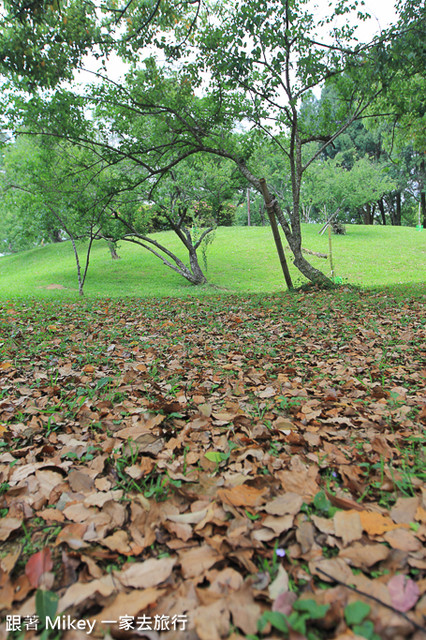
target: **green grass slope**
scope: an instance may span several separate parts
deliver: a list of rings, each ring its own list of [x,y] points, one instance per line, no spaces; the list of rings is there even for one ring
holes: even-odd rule
[[[332,236],[333,260],[336,274],[352,285],[377,286],[417,284],[425,281],[426,231],[420,232],[413,228],[395,227],[348,225],[346,236]],[[222,292],[247,293],[273,292],[285,289],[284,283],[270,228],[252,227],[217,228],[215,240],[208,250],[208,278],[210,283],[219,287]],[[86,296],[178,296],[214,293],[217,289],[210,287],[194,287],[164,265],[154,256],[136,245],[121,243],[119,250],[120,260],[112,261],[105,243],[100,241],[93,247],[85,290]],[[78,296],[76,268],[71,242],[63,242],[0,258],[0,299],[26,296],[57,298]],[[328,253],[328,233],[319,236],[320,225],[303,225],[303,246],[311,251]],[[186,261],[187,256],[173,232],[155,233],[157,239]],[[308,261],[330,275],[330,261],[307,254]],[[304,280],[291,263],[291,251],[285,251],[295,285],[301,284]],[[65,289],[46,289],[51,284],[60,285]],[[79,247],[83,259],[85,245],[80,243]]]

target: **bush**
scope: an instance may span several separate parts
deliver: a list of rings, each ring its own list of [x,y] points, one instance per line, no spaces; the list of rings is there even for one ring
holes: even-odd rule
[[[333,220],[331,224],[332,224],[332,230],[334,234],[339,235],[344,235],[346,234],[346,230],[345,225],[341,222],[337,220]]]

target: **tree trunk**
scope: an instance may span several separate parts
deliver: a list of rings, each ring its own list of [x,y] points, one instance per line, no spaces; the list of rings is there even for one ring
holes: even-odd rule
[[[52,243],[57,243],[62,242],[62,240],[61,233],[59,229],[56,228],[49,231],[49,236]]]
[[[383,198],[380,198],[378,202],[378,204],[382,220],[382,224],[385,225],[386,225],[386,220],[384,204]]]
[[[301,231],[299,213],[299,188],[292,175],[292,188],[294,189],[293,200],[293,208],[290,212],[290,224],[286,219],[281,208],[275,198],[272,202],[273,210],[283,230],[291,250],[294,256],[293,262],[305,277],[313,282],[326,287],[333,287],[332,281],[320,271],[312,266],[302,255],[301,242]],[[255,188],[258,192],[262,194],[260,180],[253,175],[247,167],[244,161],[232,153],[204,146],[203,150],[209,153],[229,158],[235,162],[240,172]],[[297,168],[301,176],[300,157]]]
[[[116,249],[116,243],[112,241],[107,241],[108,247],[110,251],[112,261],[113,260],[121,259],[119,258],[121,257],[117,254]]]
[[[78,283],[79,291],[79,295],[82,296],[84,295],[83,291],[84,283],[84,279],[82,278],[80,262],[78,253],[75,241],[73,236],[71,234],[70,237],[75,257],[77,271]]]
[[[401,192],[397,192],[396,197],[396,206],[395,221],[395,225],[397,226],[401,226]]]
[[[261,225],[264,226],[265,226],[264,206],[262,203],[261,204],[260,202],[259,209],[259,213],[261,221]]]
[[[121,216],[118,211],[112,210],[115,219],[120,220],[129,231],[129,235],[122,235],[121,240],[136,244],[146,249],[162,261],[168,267],[182,276],[192,284],[197,285],[206,283],[207,279],[204,275],[198,262],[197,252],[197,248],[202,240],[210,230],[205,230],[194,247],[189,230],[176,224],[168,218],[171,227],[188,251],[190,264],[189,268],[172,252],[155,240],[138,232],[132,224]]]
[[[274,200],[275,212],[284,231],[286,238],[293,253],[294,257],[293,263],[306,278],[316,284],[319,284],[326,287],[332,287],[333,285],[332,281],[322,272],[311,265],[304,257],[302,253],[300,230],[296,235],[289,230],[289,226],[279,205]]]
[[[364,207],[363,212],[363,217],[364,223],[365,225],[369,225],[373,224],[372,208],[370,204],[366,204]]]
[[[424,229],[426,229],[426,195],[425,191],[422,191],[420,195],[421,213],[421,220],[422,220],[421,224],[423,225]]]
[[[189,249],[188,247],[190,266],[193,277],[193,284],[199,285],[200,284],[204,284],[207,282],[207,278],[204,275],[200,266],[198,262],[198,258],[196,250],[191,247]]]

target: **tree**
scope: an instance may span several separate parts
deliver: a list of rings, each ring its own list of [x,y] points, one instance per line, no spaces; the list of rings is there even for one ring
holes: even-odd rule
[[[76,95],[70,91],[58,90],[48,99],[43,96],[34,96],[16,110],[18,121],[23,116],[27,134],[64,139],[98,156],[102,164],[104,197],[109,196],[109,203],[106,208],[113,216],[103,218],[102,236],[113,244],[120,240],[139,244],[162,260],[165,265],[177,272],[193,284],[203,284],[207,280],[200,266],[197,251],[201,250],[204,257],[209,235],[219,222],[232,222],[232,206],[228,203],[236,188],[229,161],[211,156],[196,159],[192,147],[187,154],[183,140],[178,146],[176,126],[182,127],[175,115],[171,118],[169,106],[162,111],[145,88],[144,81],[154,76],[156,70],[149,59],[144,71],[140,70],[129,73],[126,84],[119,85],[110,82],[86,88],[86,95]],[[170,228],[176,233],[188,253],[188,265],[149,234],[158,226],[161,212],[162,228]],[[170,78],[157,90],[162,94],[171,91],[171,105],[177,100],[181,109],[189,91],[183,84],[176,96],[174,79]],[[84,116],[89,109],[95,121],[88,121]],[[194,235],[194,222],[198,228]]]
[[[181,25],[177,32],[184,39],[194,26],[199,12],[201,0],[159,0],[143,2],[138,0],[125,0],[121,2],[83,2],[75,0],[0,0],[0,71],[29,91],[41,87],[53,87],[63,79],[72,80],[74,70],[80,67],[85,55],[89,53],[105,65],[107,56],[112,50],[128,61],[136,58],[140,49],[150,42],[155,43],[158,48],[171,45],[167,33],[171,26]],[[172,43],[179,48],[179,40]]]
[[[304,175],[316,158],[356,120],[361,117],[389,80],[383,63],[384,37],[369,44],[360,45],[354,38],[356,27],[336,22],[341,15],[347,16],[355,7],[358,21],[366,19],[366,15],[361,13],[356,2],[352,5],[342,0],[335,5],[332,15],[317,23],[305,0],[272,1],[266,4],[259,1],[218,4],[216,14],[208,22],[199,39],[201,54],[197,62],[211,73],[215,101],[229,106],[229,96],[233,93],[244,116],[256,130],[266,132],[271,142],[288,158],[291,183],[291,206],[286,217],[276,198],[273,203],[273,209],[281,224],[294,256],[294,263],[308,279],[329,285],[328,279],[309,264],[302,254],[300,220],[301,192]],[[316,87],[332,81],[339,94],[339,105],[332,119],[325,102],[314,121],[305,120],[299,110],[300,102]],[[233,158],[250,183],[260,192],[260,179],[250,170],[244,157],[237,156],[223,147],[218,151]],[[327,40],[319,32],[318,27],[331,29]],[[312,148],[312,142],[320,143]],[[282,139],[285,132],[288,140]],[[378,81],[371,82],[372,76]],[[310,150],[307,156],[304,149]]]
[[[163,174],[161,179],[155,186],[140,169],[138,164],[127,160],[119,171],[114,170],[114,179],[109,188],[113,198],[108,207],[117,223],[114,232],[103,230],[104,237],[115,242],[119,240],[133,243],[143,247],[162,260],[165,265],[181,275],[192,284],[199,285],[207,282],[207,278],[200,265],[199,252],[203,255],[205,270],[207,266],[207,248],[213,238],[214,230],[218,224],[225,222],[231,225],[234,209],[229,201],[235,189],[230,178],[226,161],[209,157],[201,156],[187,158]],[[152,236],[150,232],[162,229],[172,229],[179,239],[188,255],[187,265],[174,253]],[[151,135],[155,130],[155,124],[151,125]],[[119,128],[114,129],[116,137]]]
[[[361,210],[363,216],[361,221],[365,224],[372,224],[372,205],[385,195],[396,188],[396,184],[390,177],[387,171],[387,167],[374,163],[367,157],[355,159],[350,170],[344,166],[343,153],[325,161],[319,160],[312,164],[306,173],[303,188],[305,201],[320,211],[324,205],[329,212],[342,211],[340,218],[345,218],[344,214],[346,210],[350,222],[357,220],[357,216]]]
[[[51,138],[39,140],[22,136],[17,143],[8,146],[5,153],[4,172],[2,179],[4,196],[3,205],[13,218],[14,225],[20,229],[21,237],[26,239],[28,243],[38,244],[50,234],[52,229],[68,238],[72,244],[75,258],[79,293],[82,296],[89,265],[90,254],[93,242],[101,236],[102,220],[111,199],[110,195],[104,191],[101,184],[103,176],[98,158],[89,152],[63,141],[58,142]],[[84,238],[86,241],[84,262],[80,255],[78,241]],[[10,244],[10,239],[6,237],[6,245]]]

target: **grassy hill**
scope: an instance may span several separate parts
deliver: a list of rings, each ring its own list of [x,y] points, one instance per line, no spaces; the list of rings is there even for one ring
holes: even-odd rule
[[[352,225],[347,225],[347,236],[332,236],[335,273],[348,283],[365,286],[404,285],[424,282],[425,266],[426,231],[420,232],[414,228]],[[213,244],[208,249],[208,280],[225,292],[244,293],[274,292],[285,289],[284,283],[270,228],[250,227],[218,228]],[[99,242],[93,247],[85,290],[85,296],[176,296],[214,293],[216,289],[209,287],[194,287],[162,264],[159,260],[140,247],[123,242],[119,248],[120,260],[112,261],[105,242]],[[77,296],[77,280],[74,256],[70,242],[63,242],[0,258],[0,298],[27,296],[57,298]],[[312,251],[328,253],[328,235],[318,236],[320,225],[303,225],[303,246]],[[185,252],[180,249],[178,240],[172,232],[156,233],[157,239],[186,260]],[[308,259],[317,267],[330,274],[329,261],[310,255]],[[291,251],[286,251],[294,283],[301,284],[304,280],[291,263]],[[48,285],[60,285],[65,289],[47,289]],[[79,246],[83,254],[85,246],[82,242]]]

